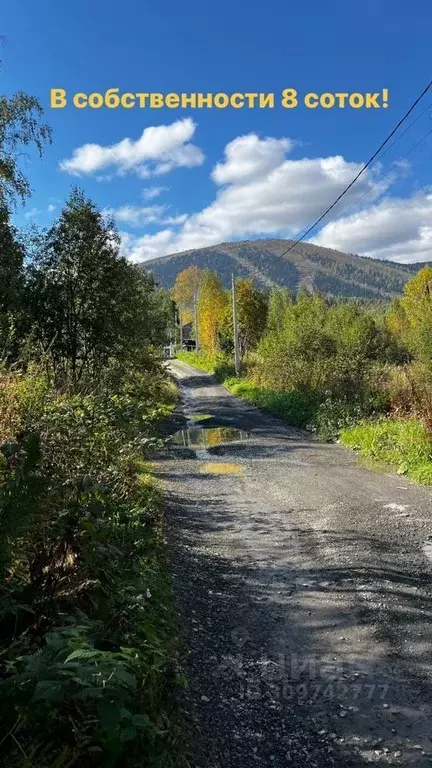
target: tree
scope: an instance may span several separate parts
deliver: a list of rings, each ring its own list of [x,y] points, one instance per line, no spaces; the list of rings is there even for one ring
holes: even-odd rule
[[[179,305],[191,308],[193,300],[199,289],[202,272],[198,267],[194,265],[181,271],[177,274],[175,283],[172,292],[172,299]]]
[[[210,270],[205,270],[202,276],[198,298],[198,318],[200,345],[203,349],[211,354],[215,354],[219,350],[218,331],[220,322],[228,302],[227,295],[222,286],[220,279],[216,273]]]
[[[23,201],[30,195],[30,186],[26,177],[20,168],[18,162],[19,150],[23,147],[35,146],[40,156],[46,143],[51,141],[51,130],[49,126],[40,122],[43,111],[42,107],[38,99],[23,92],[17,92],[12,97],[0,96],[0,207],[7,207],[14,204],[16,196]]]
[[[290,291],[285,288],[274,288],[270,295],[268,304],[267,323],[266,330],[269,332],[273,332],[277,333],[284,325],[286,312],[286,309],[293,304],[293,297]]]
[[[175,283],[172,292],[172,297],[178,307],[179,317],[179,323],[182,329],[184,324],[191,321],[194,316],[195,303],[198,299],[198,294],[202,272],[197,266],[194,265],[183,270],[177,274]]]
[[[256,347],[264,331],[266,325],[268,305],[268,295],[254,286],[252,278],[237,279],[236,284],[237,314],[238,332],[240,354],[243,358],[248,352]],[[228,304],[220,323],[220,331],[222,339],[222,345],[233,347],[233,321],[232,294],[230,291]]]
[[[119,256],[119,237],[112,222],[106,221],[91,200],[85,198],[82,191],[74,189],[59,218],[42,239],[30,270],[27,292],[30,319],[45,349],[49,349],[56,375],[70,379],[76,384],[87,372],[95,374],[111,360],[127,364],[141,355],[150,360],[153,348],[164,340],[166,325],[162,315],[153,277]]]
[[[390,328],[396,335],[400,335],[407,348],[416,359],[428,364],[432,364],[432,268],[428,265],[422,269],[410,280],[406,283],[403,296],[394,301],[388,314],[388,324]]]
[[[19,306],[23,282],[23,272],[24,250],[22,245],[18,240],[16,230],[11,226],[7,209],[4,206],[0,208],[0,313],[5,313],[18,310]]]

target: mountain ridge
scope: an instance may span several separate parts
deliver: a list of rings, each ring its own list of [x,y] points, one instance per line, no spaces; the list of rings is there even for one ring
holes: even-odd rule
[[[304,283],[309,289],[330,295],[385,300],[401,293],[405,284],[423,264],[402,265],[394,262],[382,261],[347,253],[306,242],[297,243],[292,247],[294,240],[267,238],[268,239],[235,241],[174,253],[144,262],[139,265],[152,272],[163,287],[170,288],[174,284],[176,275],[185,268],[195,265],[203,269],[212,269],[219,274],[225,287],[230,287],[232,273],[237,277],[253,277],[255,283],[261,288],[285,287],[295,291]],[[280,257],[287,249],[291,250],[284,256]]]

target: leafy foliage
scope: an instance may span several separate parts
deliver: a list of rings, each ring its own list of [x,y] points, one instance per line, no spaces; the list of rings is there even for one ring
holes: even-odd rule
[[[213,271],[206,270],[201,279],[198,298],[198,320],[200,344],[205,351],[211,354],[215,354],[219,348],[219,325],[227,304],[227,297],[218,277]]]
[[[165,328],[156,307],[154,280],[119,256],[119,239],[112,222],[105,221],[92,202],[86,199],[81,191],[76,189],[72,193],[59,219],[40,241],[28,275],[26,298],[28,309],[28,322],[41,346],[48,351],[56,377],[77,383],[86,375],[93,375],[113,358],[120,364],[134,361],[149,365],[152,348],[163,343]]]
[[[9,222],[9,208],[29,195],[30,187],[18,163],[23,148],[34,146],[40,154],[51,133],[41,121],[42,108],[35,98],[19,92],[10,98],[0,96],[0,679],[1,763],[13,767],[69,768],[73,766],[168,766],[172,761],[178,645],[168,570],[163,549],[160,496],[145,464],[157,444],[160,420],[171,410],[175,397],[159,360],[171,320],[172,306],[168,293],[156,287],[153,278],[121,258],[117,231],[79,189],[73,191],[59,218],[48,231],[19,236]]]
[[[1,512],[0,567],[4,586],[0,598],[0,625],[3,649],[0,715],[5,728],[15,736],[4,742],[10,765],[20,765],[18,744],[37,764],[66,765],[72,758],[80,765],[90,764],[92,754],[100,754],[104,766],[121,764],[127,748],[129,765],[142,765],[143,744],[153,765],[167,751],[166,731],[172,706],[170,688],[175,682],[176,645],[168,579],[162,549],[158,492],[139,470],[139,463],[155,444],[157,423],[167,408],[156,404],[173,398],[163,379],[126,378],[121,391],[112,395],[103,384],[91,394],[67,394],[53,390],[42,373],[12,374],[4,384],[0,404],[0,420],[3,436],[19,434],[1,444],[0,508]]]
[[[243,358],[256,347],[263,333],[266,324],[268,304],[268,295],[254,286],[252,278],[236,280],[237,320],[240,355]],[[232,293],[230,292],[227,306],[219,324],[219,332],[222,349],[233,351],[233,339],[234,335],[233,324]]]
[[[23,92],[18,92],[10,97],[0,96],[0,208],[7,208],[15,202],[16,196],[23,201],[30,193],[30,185],[25,175],[19,167],[18,158],[23,147],[29,147],[33,145],[41,156],[45,144],[51,141],[51,130],[48,125],[40,122],[43,112],[42,107],[38,99]]]
[[[389,312],[388,320],[390,328],[401,337],[407,348],[416,359],[428,364],[432,364],[432,337],[431,333],[432,321],[432,266],[424,266],[407,284],[402,298],[394,302]]]

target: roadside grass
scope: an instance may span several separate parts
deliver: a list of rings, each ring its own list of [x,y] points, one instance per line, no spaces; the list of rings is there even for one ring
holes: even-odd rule
[[[340,434],[340,439],[342,444],[358,451],[362,457],[386,464],[396,469],[397,473],[406,475],[418,482],[427,485],[432,485],[432,434],[420,421],[413,419],[404,419],[387,417],[376,421],[363,421],[347,429],[343,429]]]
[[[212,374],[233,394],[279,417],[289,425],[311,429],[324,439],[339,439],[342,444],[359,452],[360,456],[368,462],[368,466],[378,471],[395,470],[422,484],[432,485],[432,432],[419,420],[411,418],[377,417],[363,418],[369,405],[362,403],[347,403],[342,400],[324,398],[309,392],[294,392],[281,393],[257,386],[247,378],[232,376],[232,363],[222,356],[213,357],[199,353],[182,353],[177,356],[186,363]]]
[[[235,376],[232,360],[222,355],[213,356],[202,353],[186,352],[177,355],[178,359],[196,368],[212,374],[233,394],[270,413],[279,417],[289,425],[301,428],[308,428],[316,432],[325,439],[334,439],[338,434],[339,428],[353,422],[353,414],[356,410],[341,401],[326,401],[323,395],[307,391],[280,392],[257,385],[248,378]]]
[[[308,424],[313,415],[317,403],[311,403],[311,395],[297,392],[287,393],[281,393],[259,387],[245,378],[234,376],[232,360],[221,355],[215,356],[207,355],[203,353],[186,352],[177,354],[178,359],[183,362],[213,375],[233,394],[279,417],[292,426],[303,427]]]
[[[177,353],[177,358],[181,361],[203,371],[213,375],[222,383],[229,377],[235,374],[234,364],[231,358],[222,354],[212,355],[200,351],[199,353],[191,352],[183,352]]]
[[[214,356],[206,354],[202,352],[197,353],[193,352],[178,352],[176,356],[180,361],[211,374],[215,374],[215,368],[218,358]]]
[[[223,383],[225,387],[233,394],[281,418],[288,424],[297,427],[304,428],[311,420],[315,412],[317,403],[313,401],[309,393],[294,392],[284,393],[277,392],[259,387],[247,380],[242,378],[231,378],[226,379]]]

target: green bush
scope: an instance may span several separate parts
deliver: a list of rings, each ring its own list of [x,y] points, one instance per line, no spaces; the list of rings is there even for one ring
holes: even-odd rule
[[[413,416],[421,420],[427,427],[432,428],[432,366],[417,362],[401,366],[396,366],[391,370],[388,378],[387,389],[391,411],[398,416]]]
[[[333,440],[337,438],[341,430],[354,424],[363,416],[361,403],[350,402],[345,399],[334,399],[327,397],[324,401],[319,404],[313,418],[313,422],[308,426],[312,431],[316,431],[319,436],[327,440]]]
[[[0,385],[0,423],[5,440],[0,447],[0,568],[2,580],[0,591],[0,714],[4,732],[10,733],[1,746],[8,766],[24,766],[23,751],[32,764],[61,767],[72,765],[123,765],[142,766],[145,753],[148,766],[168,765],[172,737],[173,687],[176,683],[177,638],[168,572],[163,552],[160,494],[141,465],[158,443],[157,424],[173,405],[173,389],[159,376],[128,375],[115,393],[101,381],[91,394],[70,394],[50,389],[39,372],[5,376]]]

